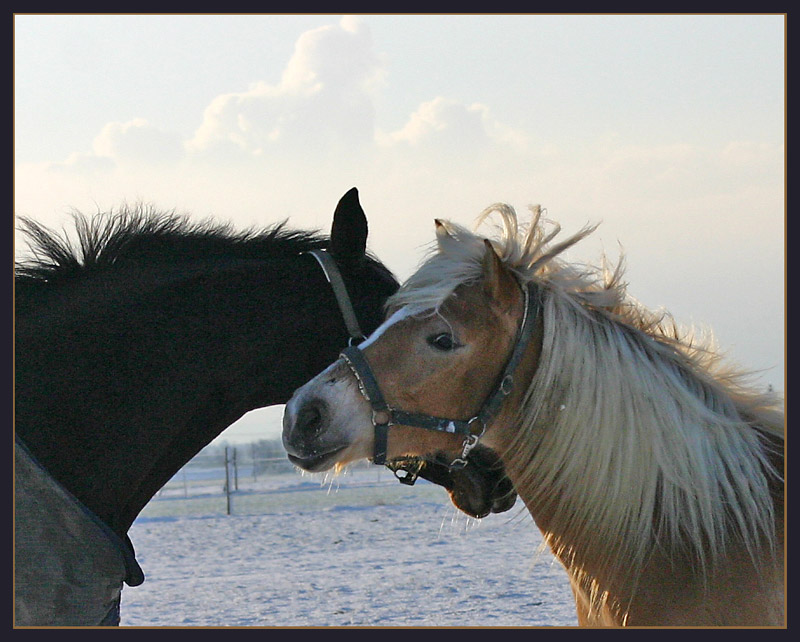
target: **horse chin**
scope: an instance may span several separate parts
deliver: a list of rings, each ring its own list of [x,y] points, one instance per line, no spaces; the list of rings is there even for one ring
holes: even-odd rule
[[[347,446],[343,446],[329,451],[323,454],[306,457],[301,457],[290,454],[287,455],[291,463],[305,471],[310,472],[319,472],[326,471],[332,468],[340,462],[340,456]]]
[[[449,491],[451,500],[457,508],[471,517],[480,519],[492,513],[500,513],[511,509],[515,504],[517,497],[516,492],[509,480],[507,487],[501,489],[501,483],[486,485],[486,481],[477,479],[469,471],[465,471],[460,479],[456,478],[453,489]]]

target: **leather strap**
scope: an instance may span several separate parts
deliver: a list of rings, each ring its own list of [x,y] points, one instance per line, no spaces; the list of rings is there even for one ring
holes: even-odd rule
[[[361,330],[354,310],[344,282],[340,273],[339,269],[334,260],[326,250],[318,249],[307,251],[317,260],[331,286],[338,303],[339,307],[352,342],[354,340],[358,341],[362,340],[366,337]]]

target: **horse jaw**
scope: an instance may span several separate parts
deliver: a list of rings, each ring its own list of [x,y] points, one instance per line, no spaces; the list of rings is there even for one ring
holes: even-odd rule
[[[500,513],[511,509],[516,503],[517,495],[512,483],[505,473],[505,469],[501,460],[495,452],[479,443],[472,451],[467,465],[462,468],[454,468],[449,465],[453,458],[445,453],[437,453],[430,457],[426,457],[419,473],[420,477],[445,488],[453,504],[464,513],[474,518],[482,518],[491,513]]]

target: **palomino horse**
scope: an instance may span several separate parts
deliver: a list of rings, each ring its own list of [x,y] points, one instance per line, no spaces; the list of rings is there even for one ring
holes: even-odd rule
[[[620,269],[610,272],[569,265],[560,254],[595,229],[590,226],[562,242],[534,207],[531,226],[520,225],[513,209],[500,203],[485,210],[478,222],[497,213],[500,219],[498,238],[490,241],[453,223],[436,221],[438,248],[388,303],[388,320],[358,348],[353,348],[294,394],[284,414],[284,444],[293,462],[308,470],[321,470],[362,458],[399,457],[445,450],[460,465],[479,440],[500,453],[509,476],[555,556],[563,563],[571,582],[580,624],[589,626],[782,625],[784,621],[783,409],[780,398],[746,387],[743,375],[723,366],[715,353],[683,335],[669,317],[648,312],[626,295]]]
[[[384,301],[398,288],[392,273],[366,251],[367,221],[354,188],[341,199],[335,211],[330,237],[278,227],[241,233],[220,225],[192,223],[180,216],[135,208],[89,220],[77,216],[77,245],[28,220],[22,223],[32,242],[33,258],[18,265],[15,286],[15,624],[19,625],[118,625],[122,581],[134,587],[144,579],[127,536],[128,528],[148,501],[189,459],[248,410],[286,402],[294,390],[335,357],[351,335],[374,330],[382,321]],[[509,508],[508,500],[493,495],[510,486],[487,448],[471,468],[452,472],[433,457],[418,473],[447,488],[459,508],[475,516]]]

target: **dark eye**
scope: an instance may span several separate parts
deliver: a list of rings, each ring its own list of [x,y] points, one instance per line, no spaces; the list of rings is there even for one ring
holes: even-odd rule
[[[442,333],[428,337],[427,341],[430,345],[438,350],[445,352],[455,350],[459,345],[452,335],[448,333]]]

